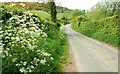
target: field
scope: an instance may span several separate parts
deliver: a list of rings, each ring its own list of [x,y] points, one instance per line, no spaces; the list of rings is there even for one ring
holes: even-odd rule
[[[48,12],[37,10],[31,10],[30,12],[34,13],[35,15],[35,12],[38,16],[39,17],[43,20],[48,19],[46,20],[50,20],[51,19],[50,14],[46,13]]]

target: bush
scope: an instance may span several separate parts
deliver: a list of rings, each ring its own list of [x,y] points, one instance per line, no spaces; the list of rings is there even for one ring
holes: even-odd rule
[[[58,28],[50,23],[43,21],[41,21],[38,17],[38,16],[28,12],[20,12],[21,13],[19,16],[18,12],[19,14],[18,10],[17,13],[15,13],[11,11],[6,11],[8,10],[4,9],[3,14],[7,12],[9,14],[11,14],[11,15],[12,16],[6,19],[8,20],[2,20],[3,24],[0,30],[2,30],[0,36],[2,40],[0,42],[0,47],[3,51],[2,58],[2,69],[3,73],[6,72],[44,72],[56,72],[61,71],[61,67],[60,62],[61,58],[66,50],[67,41],[66,37],[64,33],[60,32]],[[12,15],[11,13],[11,12],[13,13]],[[7,15],[2,15],[5,16]]]
[[[50,54],[44,51],[41,51],[38,47],[37,49],[37,45],[36,45],[38,41],[41,37],[45,39],[46,39],[47,35],[42,29],[43,29],[46,27],[42,24],[39,24],[40,22],[37,16],[33,15],[32,13],[26,12],[21,15],[22,16],[16,15],[12,15],[12,17],[7,20],[2,27],[3,32],[2,37],[3,49],[3,56],[2,54],[3,60],[3,72],[8,72],[12,71],[14,72],[18,71],[23,72],[35,72],[40,70],[36,70],[38,66],[46,65],[47,60],[49,60],[48,57],[51,57],[52,59],[51,54]],[[41,25],[42,27],[40,30],[39,26]],[[10,13],[9,11],[8,13]]]

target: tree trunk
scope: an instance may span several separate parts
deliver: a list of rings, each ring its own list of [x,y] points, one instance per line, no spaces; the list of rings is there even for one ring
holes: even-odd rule
[[[55,2],[49,2],[50,6],[51,19],[52,22],[56,23],[56,16],[57,14]]]

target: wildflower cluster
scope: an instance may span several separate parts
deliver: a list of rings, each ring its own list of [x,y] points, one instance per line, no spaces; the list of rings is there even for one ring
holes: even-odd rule
[[[46,28],[44,24],[41,24],[41,22],[37,16],[33,14],[28,12],[25,12],[21,15],[13,15],[4,23],[3,24],[2,28],[0,28],[0,49],[2,49],[3,55],[2,53],[3,63],[3,71],[5,71],[6,67],[11,67],[11,66],[16,68],[21,72],[35,72],[36,68],[39,66],[46,65],[47,61],[54,60],[51,54],[41,50],[38,48],[37,47],[38,40],[42,38],[46,39],[47,38],[47,34],[42,30]],[[8,62],[12,62],[10,63],[14,65],[12,65],[6,66],[7,61]],[[10,13],[9,11],[8,13]]]
[[[4,38],[3,38],[4,40],[5,48],[10,48],[8,47],[20,45],[24,48],[25,46],[25,48],[27,47],[29,49],[33,49],[38,46],[36,46],[37,40],[36,41],[37,37],[42,36],[47,37],[47,34],[41,29],[39,27],[40,20],[36,17],[31,16],[33,15],[33,14],[25,12],[22,16],[15,15],[13,16],[7,21],[8,25],[5,25],[4,28],[4,33],[3,31]],[[44,27],[42,23],[41,25]]]
[[[48,53],[43,51],[38,50],[33,52],[37,52],[38,53],[34,56],[37,56],[33,58],[33,56],[31,61],[24,60],[23,62],[22,60],[18,62],[15,62],[19,59],[18,58],[14,58],[11,60],[15,63],[16,67],[18,67],[20,72],[36,72],[36,70],[35,69],[42,66],[43,64],[43,66],[47,65],[47,61],[50,60],[48,61],[52,60],[50,61],[55,60],[50,58],[53,58],[50,56],[52,55]],[[29,52],[29,54],[30,54],[30,53]],[[45,54],[42,54],[43,53]],[[46,56],[46,54],[47,54],[47,55]]]

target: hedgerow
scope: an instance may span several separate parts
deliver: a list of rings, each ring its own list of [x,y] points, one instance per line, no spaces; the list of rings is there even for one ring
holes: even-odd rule
[[[61,63],[60,63],[62,55],[63,57],[65,52],[67,48],[66,49],[67,42],[66,35],[58,29],[58,27],[40,19],[37,14],[33,14],[25,10],[18,11],[18,9],[14,10],[13,7],[10,11],[10,9],[2,8],[2,25],[0,28],[0,47],[2,50],[2,69],[3,73],[6,72],[19,72],[23,73],[32,72],[54,72],[63,71],[59,68],[61,68]]]
[[[79,27],[78,24],[79,21],[75,20],[73,22],[73,27],[72,25],[73,29],[74,29],[79,32],[87,36],[97,39],[101,41],[103,41],[110,44],[117,46],[118,46],[119,42],[118,29],[119,29],[118,26],[117,19],[118,21],[119,17],[118,15],[114,15],[114,16],[103,18],[105,19],[93,20],[95,21],[88,20],[84,22],[80,21]]]

